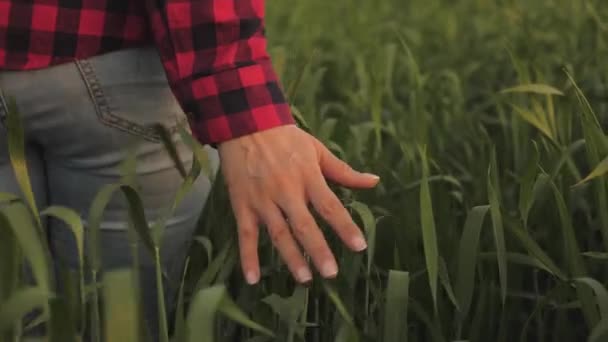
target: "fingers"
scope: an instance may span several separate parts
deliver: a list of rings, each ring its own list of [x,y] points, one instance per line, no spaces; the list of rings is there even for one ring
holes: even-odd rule
[[[355,171],[346,163],[335,156],[319,141],[296,129],[284,128],[230,140],[220,145],[220,155],[226,183],[237,219],[241,260],[244,276],[249,284],[256,284],[261,279],[258,252],[259,224],[265,224],[275,247],[297,282],[306,283],[312,280],[311,268],[302,254],[308,254],[314,266],[324,278],[337,277],[338,265],[307,204],[312,203],[316,210],[351,250],[360,251],[366,248],[364,236],[335,194],[329,189],[326,179],[351,188],[370,188],[378,185],[379,177]],[[282,216],[287,215],[288,221]]]
[[[248,284],[252,285],[257,283],[260,278],[260,272],[258,250],[258,235],[259,237],[258,223],[252,210],[248,208],[242,208],[236,213],[236,217],[238,228],[238,236],[240,252],[241,265],[244,277]]]
[[[337,276],[338,270],[336,261],[322,233],[308,209],[303,200],[291,200],[284,207],[286,213],[289,218],[290,225],[294,235],[311,258],[316,268],[324,278],[333,278]]]
[[[312,179],[311,184],[308,191],[308,195],[315,209],[322,217],[326,222],[330,224],[345,244],[352,250],[358,252],[364,250],[367,246],[364,235],[354,222],[351,216],[335,194],[331,190],[322,177],[317,177]]]
[[[275,247],[278,251],[288,268],[296,280],[301,283],[309,283],[312,279],[312,274],[305,259],[304,258],[293,237],[288,225],[283,216],[279,208],[272,204],[267,204],[260,213],[266,223],[270,237]]]
[[[300,251],[296,242],[293,237],[288,225],[278,208],[272,204],[264,205],[264,209],[259,211],[262,221],[266,224],[269,234],[274,245],[290,271],[296,280],[302,284],[309,283],[312,279],[312,274],[306,261]],[[242,271],[248,284],[253,285],[259,282],[260,278],[260,272],[258,250],[258,241],[259,235],[258,222],[255,218],[254,211],[250,209],[238,209],[237,219],[240,254]]]
[[[366,173],[361,173],[354,170],[348,164],[337,157],[318,140],[314,140],[318,151],[319,151],[319,165],[324,176],[331,180],[336,182],[346,187],[355,188],[371,188],[377,185],[379,177],[375,175]]]

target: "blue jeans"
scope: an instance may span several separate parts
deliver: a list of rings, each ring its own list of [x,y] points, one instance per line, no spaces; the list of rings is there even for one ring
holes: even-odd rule
[[[152,222],[172,204],[177,189],[183,180],[156,134],[148,125],[161,122],[172,131],[178,124],[186,123],[186,117],[170,90],[157,51],[151,47],[120,51],[34,71],[0,71],[0,191],[21,195],[10,164],[7,147],[7,132],[3,122],[7,113],[6,103],[9,97],[15,98],[25,126],[27,163],[36,200],[40,209],[50,206],[64,206],[75,210],[84,219],[86,240],[86,221],[93,198],[104,185],[121,180],[121,163],[125,160],[129,146],[138,139],[136,178],[148,220]],[[211,181],[203,172],[168,222],[161,249],[162,264],[172,282],[167,284],[166,298],[168,309],[172,308],[176,289],[170,285],[179,283],[187,249],[196,228],[196,224],[211,189]],[[130,267],[132,258],[126,231],[128,223],[128,207],[121,194],[115,194],[106,210],[101,225],[101,245],[103,270]],[[153,335],[158,331],[154,264],[148,253],[141,252],[141,271],[142,299],[145,309],[144,314]],[[50,220],[45,223],[52,252],[75,268],[78,264],[78,256],[74,240],[68,228],[56,221]],[[193,159],[193,153],[174,132],[173,136],[177,150],[188,171]],[[216,173],[218,165],[218,157],[215,149],[205,147]]]

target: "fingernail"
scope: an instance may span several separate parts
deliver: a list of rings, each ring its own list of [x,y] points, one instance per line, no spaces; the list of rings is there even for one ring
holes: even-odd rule
[[[370,178],[374,180],[378,180],[381,178],[377,175],[369,173],[368,173],[363,174]]]
[[[366,240],[359,236],[353,238],[352,243],[353,246],[356,251],[361,251],[367,248],[367,245]]]
[[[250,271],[246,273],[246,281],[249,283],[247,284],[253,285],[257,283],[259,279],[257,273],[253,271]]]
[[[301,267],[301,268],[297,270],[296,274],[299,281],[299,282],[304,283],[306,283],[312,280],[312,275],[310,271],[307,267]]]
[[[323,264],[323,265],[321,269],[321,272],[324,277],[328,278],[332,278],[336,276],[338,272],[337,265],[332,261],[328,261]]]

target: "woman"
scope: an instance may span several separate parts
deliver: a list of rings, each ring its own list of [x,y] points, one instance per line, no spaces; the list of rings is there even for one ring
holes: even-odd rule
[[[14,97],[24,120],[27,140],[27,159],[39,208],[56,205],[71,207],[86,217],[92,199],[102,185],[120,180],[120,166],[132,141],[142,139],[137,151],[137,180],[149,219],[170,203],[181,179],[149,124],[161,123],[171,130],[186,120],[194,136],[208,148],[211,158],[224,174],[238,226],[242,271],[248,283],[255,284],[261,279],[257,251],[258,225],[265,224],[276,247],[297,282],[308,283],[313,277],[300,248],[310,256],[315,267],[324,278],[336,277],[338,266],[307,205],[311,203],[350,249],[360,251],[366,248],[364,237],[346,210],[327,185],[326,179],[354,188],[369,188],[378,184],[378,176],[357,172],[331,154],[318,140],[296,127],[267,53],[264,32],[264,0],[0,0],[0,120],[6,117],[8,97]],[[184,246],[192,237],[195,221],[205,202],[211,185],[208,179],[201,177],[169,222],[162,247],[164,266],[174,278],[180,271],[184,258]],[[130,264],[125,235],[127,210],[124,202],[117,195],[109,206],[102,223],[103,269],[126,267]],[[69,233],[55,222],[49,222],[47,228],[54,251],[75,266],[77,258]],[[17,192],[18,188],[8,160],[6,131],[0,129],[0,191]],[[192,162],[192,153],[176,139],[182,160]],[[153,287],[146,287],[144,294],[146,303],[154,303]],[[155,279],[150,265],[143,265],[142,278]],[[145,316],[153,321],[156,310],[150,304]]]

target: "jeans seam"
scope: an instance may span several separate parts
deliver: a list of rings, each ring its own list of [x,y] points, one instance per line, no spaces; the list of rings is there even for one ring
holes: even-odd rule
[[[85,59],[75,61],[76,66],[82,78],[93,103],[99,120],[106,125],[143,138],[153,142],[160,142],[160,135],[155,131],[153,127],[144,126],[120,117],[114,113],[103,90],[92,64]],[[178,129],[178,125],[168,128],[170,134],[176,133]]]
[[[0,128],[5,128],[6,126],[6,121],[8,114],[8,106],[5,99],[4,95],[1,89],[0,90]]]

